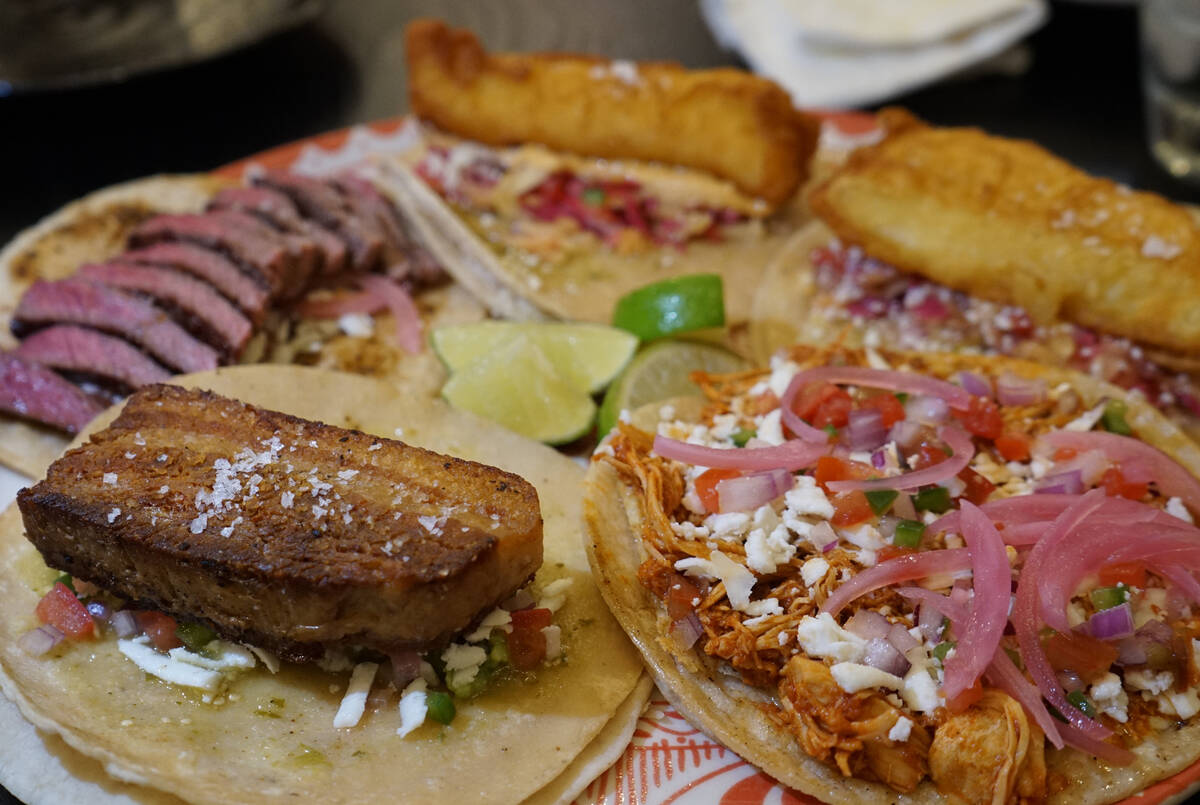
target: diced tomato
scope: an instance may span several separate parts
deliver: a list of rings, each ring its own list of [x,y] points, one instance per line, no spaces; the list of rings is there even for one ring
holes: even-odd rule
[[[1145,588],[1147,575],[1145,566],[1139,563],[1120,563],[1106,566],[1100,569],[1098,574],[1100,586],[1110,587],[1122,584],[1132,587]]]
[[[182,641],[176,636],[177,623],[171,616],[155,611],[139,611],[135,615],[138,625],[149,638],[151,642],[157,650],[165,652],[183,645]]]
[[[842,459],[832,456],[822,456],[818,461],[814,471],[814,479],[823,489],[828,482],[846,480],[864,480],[879,475],[878,471],[866,464]]]
[[[881,548],[876,553],[877,563],[881,563],[889,560],[915,552],[915,549],[888,544]]]
[[[867,398],[861,405],[862,409],[876,408],[882,413],[882,423],[884,427],[890,427],[897,422],[902,421],[906,418],[905,408],[892,393],[883,393]]]
[[[810,422],[820,404],[824,398],[823,395],[836,390],[836,386],[828,384],[811,384],[801,389],[792,404],[792,410],[801,418]]]
[[[69,588],[61,582],[56,582],[49,592],[36,605],[35,612],[39,620],[60,630],[69,638],[75,640],[91,639],[95,634],[95,623],[86,608]]]
[[[965,490],[960,497],[965,499],[976,505],[980,505],[987,501],[996,485],[974,470],[968,467],[961,471],[958,476],[965,484]]]
[[[834,508],[834,514],[830,521],[833,525],[842,527],[854,525],[872,519],[875,515],[863,491],[859,490],[839,493],[831,501]]]
[[[952,713],[962,713],[981,698],[983,693],[981,682],[977,679],[973,686],[963,691],[955,697],[946,702],[946,708]]]
[[[1054,453],[1052,458],[1056,461],[1061,461],[1068,460],[1075,457],[1077,454],[1077,449],[1066,447],[1059,447]]]
[[[672,621],[678,621],[693,613],[697,604],[701,598],[700,590],[683,576],[677,575],[667,590],[665,599],[668,613]]]
[[[1100,483],[1107,495],[1115,497],[1119,496],[1133,500],[1139,500],[1146,495],[1149,485],[1145,482],[1129,482],[1118,467],[1110,467],[1101,476]]]
[[[717,512],[719,508],[719,498],[716,487],[721,480],[737,477],[741,474],[739,470],[714,468],[706,471],[697,477],[694,483],[697,495],[708,513]]]
[[[833,384],[828,383],[817,385],[811,385],[802,390],[793,404],[792,409],[798,416],[816,427],[821,428],[831,425],[840,428],[848,423],[850,412],[853,408],[853,401],[848,392]]]
[[[1090,681],[1100,674],[1106,672],[1118,656],[1118,649],[1115,645],[1078,633],[1073,632],[1066,634],[1055,632],[1043,640],[1043,647],[1050,664],[1057,670],[1070,670],[1076,672],[1086,681]]]
[[[516,668],[523,670],[530,670],[537,667],[546,657],[546,639],[542,629],[551,624],[551,613],[549,609],[540,608],[513,613],[513,631],[506,637],[510,663]]]
[[[1032,441],[1029,436],[1019,432],[1007,431],[995,439],[995,448],[1006,461],[1027,461],[1030,457],[1030,452]]]
[[[511,612],[512,622],[514,630],[530,628],[538,630],[550,626],[552,622],[552,611],[547,608],[534,608]]]
[[[994,440],[1003,434],[1004,423],[997,404],[991,400],[980,396],[972,396],[967,411],[951,410],[954,415],[971,434]]]
[[[907,456],[907,462],[911,470],[920,470],[935,465],[944,461],[950,456],[940,447],[932,445],[927,442],[922,442],[915,452]]]

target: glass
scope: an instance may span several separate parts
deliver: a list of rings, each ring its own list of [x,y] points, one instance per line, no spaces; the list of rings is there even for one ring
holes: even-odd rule
[[[1144,0],[1141,7],[1142,72],[1148,144],[1155,157],[1172,175],[1200,185],[1200,0]]]

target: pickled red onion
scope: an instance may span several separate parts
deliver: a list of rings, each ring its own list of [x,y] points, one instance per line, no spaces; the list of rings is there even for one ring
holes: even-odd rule
[[[365,274],[355,279],[364,291],[377,295],[388,308],[394,319],[397,343],[407,352],[414,354],[421,352],[423,344],[421,315],[411,297],[403,287],[395,281],[383,276],[374,274]]]
[[[963,500],[961,507],[963,522],[962,534],[970,556],[974,594],[969,607],[967,621],[959,631],[956,651],[946,660],[944,689],[946,698],[953,699],[975,683],[989,664],[999,645],[1007,619],[1011,590],[1011,573],[1004,544],[992,522],[973,504]]]
[[[880,588],[937,574],[967,570],[970,566],[970,558],[966,548],[924,551],[908,554],[886,561],[857,574],[848,581],[838,587],[820,607],[820,612],[826,612],[835,616],[852,600]]]
[[[1095,738],[1088,732],[1075,727],[1070,724],[1059,724],[1058,729],[1065,742],[1076,748],[1093,755],[1114,765],[1123,766],[1128,765],[1136,759],[1135,755],[1127,749],[1108,743],[1104,740]]]
[[[296,311],[300,316],[315,318],[336,318],[342,315],[355,313],[374,314],[386,308],[386,302],[377,294],[366,291],[358,291],[320,299],[305,299],[297,304]]]
[[[955,476],[967,467],[974,454],[974,445],[969,436],[958,426],[944,426],[937,431],[939,436],[953,451],[953,455],[944,461],[923,469],[895,476],[866,480],[845,480],[828,482],[826,487],[835,492],[887,489],[909,490],[928,484],[934,484]]]
[[[781,445],[758,448],[716,448],[691,444],[660,435],[655,436],[653,450],[660,456],[690,464],[712,468],[752,470],[783,469],[793,471],[811,466],[822,456],[829,452],[831,446],[796,440],[790,440]]]

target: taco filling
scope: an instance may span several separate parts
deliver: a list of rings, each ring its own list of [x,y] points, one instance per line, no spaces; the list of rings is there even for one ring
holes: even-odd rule
[[[679,657],[698,650],[771,696],[770,717],[810,756],[838,772],[910,793],[925,781],[969,801],[1043,798],[1068,784],[1047,764],[1057,748],[1072,747],[1114,765],[1130,763],[1139,744],[1200,714],[1200,675],[1197,670],[1200,535],[1192,520],[1200,510],[1200,482],[1165,454],[1138,439],[1122,400],[1112,398],[1087,404],[1072,386],[1023,377],[1008,369],[963,371],[950,378],[929,376],[919,358],[885,358],[874,352],[797,352],[774,360],[770,370],[731,376],[700,376],[708,401],[699,420],[680,420],[664,405],[656,434],[623,422],[592,459],[613,467],[641,510],[639,583],[663,602],[665,638]]]

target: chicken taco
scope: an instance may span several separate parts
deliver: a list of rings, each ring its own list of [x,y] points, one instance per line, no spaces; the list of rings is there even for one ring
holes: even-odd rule
[[[239,182],[205,174],[151,177],[102,190],[70,204],[16,237],[0,256],[0,461],[36,478],[76,431],[107,405],[135,389],[183,373],[238,363],[302,363],[391,379],[431,396],[443,380],[439,362],[422,345],[421,326],[480,319],[484,309],[453,283],[413,236],[390,200],[372,184],[352,172],[323,178],[270,170]]]
[[[1181,431],[1147,403],[1088,376],[1005,358],[796,347],[773,360],[771,369],[729,376],[703,376],[706,400],[682,400],[641,409],[600,445],[589,468],[584,505],[592,565],[609,606],[643,653],[662,691],[694,723],[784,784],[828,802],[1113,802],[1177,772],[1200,759],[1197,587],[1200,452]]]
[[[0,686],[27,721],[47,734],[36,747],[8,741],[0,751],[0,783],[33,803],[84,793],[88,801],[284,802],[300,797],[336,802],[402,796],[405,801],[567,802],[623,751],[650,689],[638,658],[593,585],[578,534],[580,467],[551,450],[437,403],[397,395],[390,384],[305,367],[233,367],[139,390],[119,412],[107,414],[0,518],[0,590],[7,605],[0,623]],[[69,769],[67,779],[46,779],[47,768]]]

